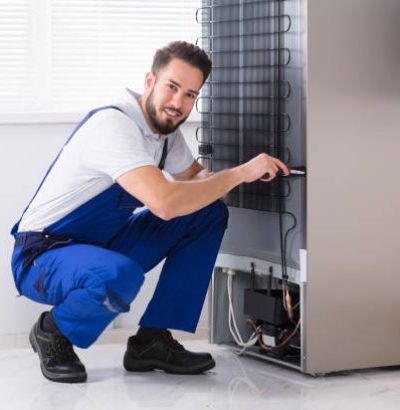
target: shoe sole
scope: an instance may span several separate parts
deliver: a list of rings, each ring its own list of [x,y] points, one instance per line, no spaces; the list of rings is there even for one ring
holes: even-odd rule
[[[40,361],[40,366],[42,373],[44,377],[51,381],[62,383],[81,383],[87,381],[87,374],[77,373],[71,373],[67,375],[58,373],[50,372],[44,366],[42,361],[43,359],[39,348],[38,347],[35,335],[34,334],[34,328],[30,331],[29,340],[32,348],[34,352],[38,354]]]
[[[140,361],[140,363],[128,363],[127,360],[124,360],[124,367],[127,371],[132,372],[147,372],[157,370],[161,370],[167,373],[174,374],[191,375],[200,374],[205,372],[215,367],[215,362],[212,358],[212,360],[201,365],[191,367],[187,367],[183,368],[174,366],[166,365],[165,363],[156,361]]]

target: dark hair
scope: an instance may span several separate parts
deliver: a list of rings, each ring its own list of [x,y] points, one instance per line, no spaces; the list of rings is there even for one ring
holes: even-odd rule
[[[184,41],[175,41],[162,48],[157,50],[153,58],[151,70],[153,73],[157,73],[161,69],[168,65],[173,58],[177,58],[182,60],[192,66],[201,70],[203,74],[203,83],[205,82],[211,70],[212,63],[206,53],[202,49],[195,45]]]

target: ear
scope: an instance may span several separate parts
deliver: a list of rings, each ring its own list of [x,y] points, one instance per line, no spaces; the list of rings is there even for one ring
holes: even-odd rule
[[[153,72],[149,72],[145,74],[144,84],[145,90],[153,89],[152,88],[155,82],[155,76]]]

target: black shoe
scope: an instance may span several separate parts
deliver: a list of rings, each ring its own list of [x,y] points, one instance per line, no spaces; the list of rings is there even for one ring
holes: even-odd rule
[[[127,350],[124,356],[123,364],[126,370],[140,372],[149,371],[159,369],[168,373],[181,374],[199,374],[211,369],[215,366],[215,361],[209,353],[196,353],[188,351],[172,337],[171,333],[167,330],[164,330],[147,344],[138,343],[137,336],[132,336],[128,339]]]
[[[78,357],[74,352],[72,344],[60,333],[45,332],[42,328],[43,317],[47,312],[43,312],[38,321],[33,327],[30,333],[29,338],[31,344],[34,351],[38,353],[40,360],[40,365],[43,375],[48,379],[56,382],[69,383],[75,383],[87,381],[87,374],[84,366],[80,361]]]

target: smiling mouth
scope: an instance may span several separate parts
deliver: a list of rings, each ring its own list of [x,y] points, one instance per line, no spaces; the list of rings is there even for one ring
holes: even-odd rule
[[[170,108],[164,108],[163,112],[169,117],[172,118],[177,118],[181,116],[182,115],[180,111]]]

